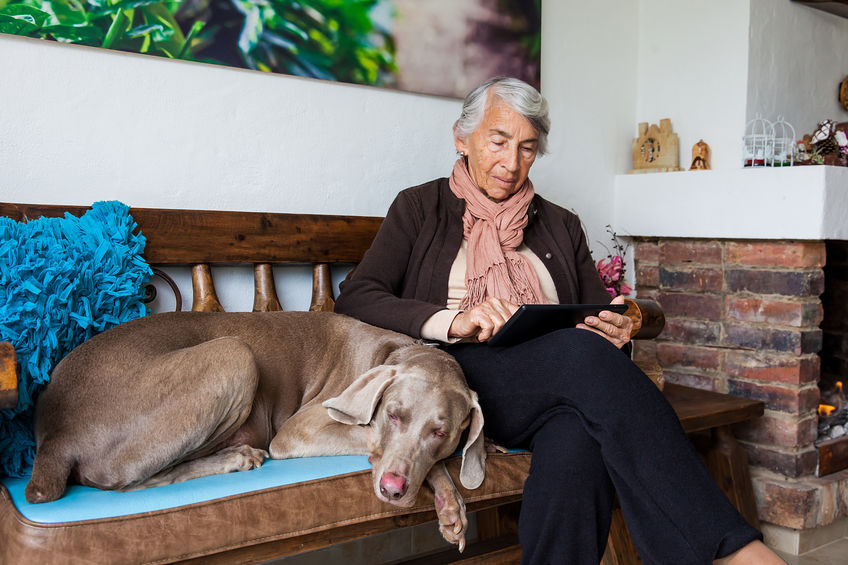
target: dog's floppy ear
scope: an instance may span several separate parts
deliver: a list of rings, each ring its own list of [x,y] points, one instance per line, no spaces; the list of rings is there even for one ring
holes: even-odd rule
[[[462,451],[462,458],[460,474],[460,482],[465,488],[474,489],[480,486],[485,476],[485,464],[486,454],[483,427],[483,417],[476,392],[471,391],[472,404],[470,417],[471,417],[466,443]]]
[[[384,391],[394,381],[396,373],[394,366],[380,365],[361,375],[338,396],[325,401],[321,404],[328,409],[328,415],[333,419],[341,423],[353,425],[369,423]]]

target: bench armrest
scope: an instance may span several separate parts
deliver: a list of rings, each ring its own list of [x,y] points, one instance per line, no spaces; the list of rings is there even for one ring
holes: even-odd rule
[[[631,332],[631,339],[651,339],[657,336],[663,330],[665,323],[665,318],[661,307],[656,301],[649,299],[633,299],[625,298],[625,304],[629,307],[624,314],[633,320],[633,329]]]

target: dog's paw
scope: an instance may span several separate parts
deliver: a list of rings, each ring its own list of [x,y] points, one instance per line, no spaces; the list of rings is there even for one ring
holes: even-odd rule
[[[232,472],[248,470],[260,467],[264,461],[269,457],[269,453],[264,450],[254,448],[248,445],[241,445],[227,448],[218,453],[225,458],[226,464],[226,472]]]
[[[504,447],[490,439],[491,438],[486,437],[484,443],[486,453],[508,453],[508,449]]]
[[[53,501],[61,497],[65,489],[65,484],[52,484],[48,486],[38,485],[31,479],[25,488],[25,498],[30,504],[35,504]]]
[[[465,534],[468,528],[465,503],[458,491],[455,488],[434,493],[434,500],[439,523],[439,530],[444,539],[450,543],[458,546],[458,551],[463,552],[466,544]]]

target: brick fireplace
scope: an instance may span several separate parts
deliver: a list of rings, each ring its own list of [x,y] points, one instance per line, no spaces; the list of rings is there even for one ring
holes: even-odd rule
[[[825,287],[826,243],[820,242],[638,238],[634,243],[637,292],[640,297],[655,297],[666,313],[666,328],[654,342],[636,344],[639,361],[654,361],[662,365],[666,381],[758,399],[765,403],[765,415],[753,422],[740,425],[733,431],[748,451],[761,520],[795,529],[817,527],[848,515],[848,471],[816,478],[818,456],[816,448],[821,360],[823,306],[820,297]]]
[[[692,173],[641,175],[655,179],[623,179],[617,182],[617,199],[641,198],[635,212],[630,204],[615,225],[616,232],[633,234],[633,273],[638,297],[654,297],[664,308],[667,326],[656,340],[637,343],[634,354],[640,363],[659,363],[667,381],[762,400],[766,408],[762,418],[734,427],[734,433],[748,452],[756,501],[766,536],[796,535],[794,546],[781,549],[803,551],[799,536],[837,529],[836,538],[848,534],[848,469],[819,476],[818,408],[822,390],[829,390],[840,377],[848,383],[848,275],[848,214],[831,215],[848,201],[848,171],[805,171],[786,174],[790,181],[837,174],[840,181],[838,198],[827,204],[834,182],[807,182],[792,189],[775,182],[775,173],[747,176],[738,171],[715,174],[733,183],[712,183],[710,195],[690,194],[686,206],[675,205],[688,190]],[[801,203],[818,197],[824,196],[816,206],[818,217],[799,209]],[[653,210],[651,221],[633,222],[626,218],[640,210]],[[776,203],[775,213],[759,214],[758,210]],[[797,206],[782,197],[789,193],[800,202]],[[723,215],[710,217],[710,207],[720,209]],[[659,214],[671,214],[671,220],[658,219]],[[813,230],[806,223],[817,223]]]

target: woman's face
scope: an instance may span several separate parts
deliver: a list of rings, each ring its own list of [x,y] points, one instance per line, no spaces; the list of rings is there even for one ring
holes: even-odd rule
[[[511,108],[499,98],[489,94],[489,98],[483,119],[475,131],[466,139],[455,137],[455,144],[458,151],[466,155],[470,175],[480,189],[492,200],[500,201],[508,198],[518,191],[527,178],[538,151],[538,134],[528,120]]]

